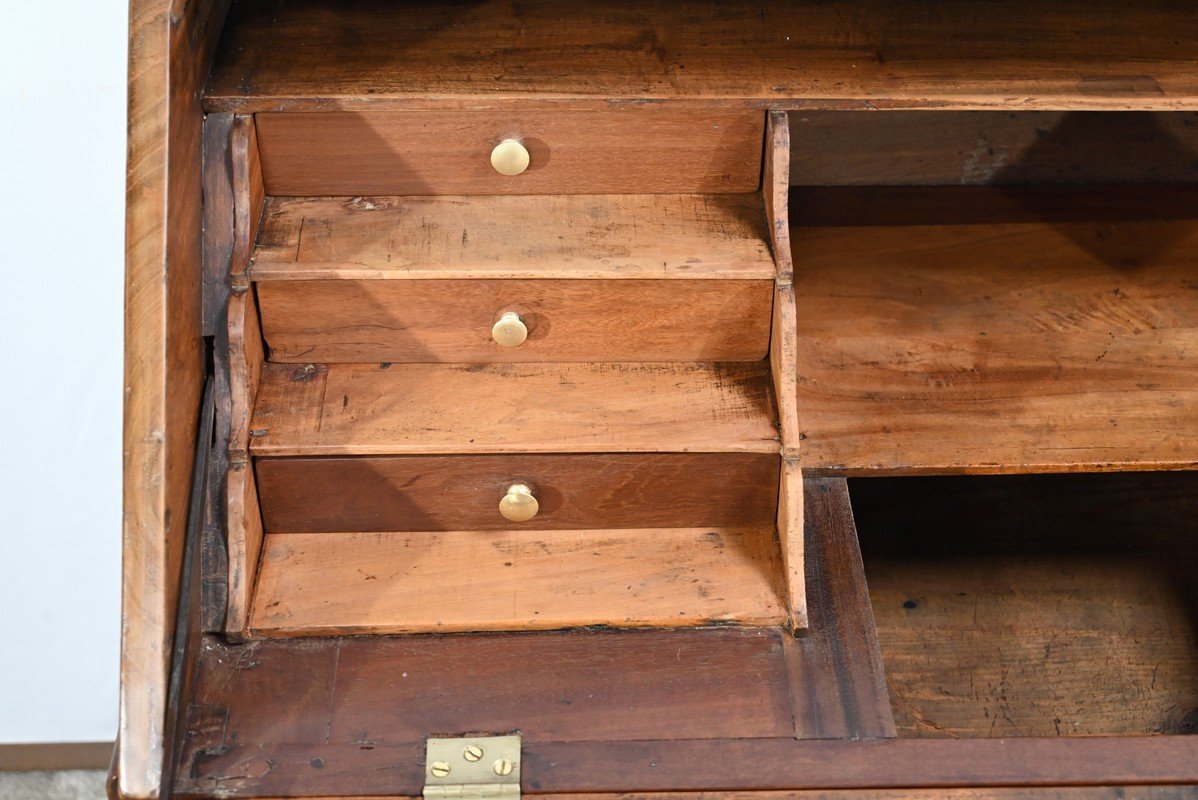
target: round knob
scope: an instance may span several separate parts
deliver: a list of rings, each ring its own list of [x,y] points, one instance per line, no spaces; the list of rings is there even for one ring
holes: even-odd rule
[[[525,522],[533,518],[539,512],[539,503],[533,495],[530,487],[524,484],[515,484],[510,486],[506,494],[499,503],[499,509],[502,516],[509,521],[518,522]]]
[[[528,151],[521,142],[515,139],[505,139],[493,148],[491,155],[491,163],[495,170],[504,176],[516,176],[524,172],[529,167],[530,159]]]
[[[528,334],[528,328],[519,314],[515,312],[506,312],[494,323],[491,333],[494,341],[498,344],[505,347],[515,347],[526,341]]]

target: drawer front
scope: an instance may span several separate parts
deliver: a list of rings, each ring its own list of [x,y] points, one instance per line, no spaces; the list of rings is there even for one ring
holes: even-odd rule
[[[263,330],[273,362],[462,363],[484,362],[757,361],[767,354],[773,293],[773,281],[761,280],[502,280],[268,281],[257,284]]]
[[[752,192],[759,186],[765,114],[751,110],[679,110],[632,107],[598,111],[351,112],[261,113],[256,116],[259,147],[267,194],[288,196],[357,195],[596,194]],[[528,165],[517,175],[502,174],[493,160],[517,155],[522,148]],[[503,143],[516,140],[520,149]]]
[[[653,454],[259,458],[255,463],[265,530],[276,533],[530,529],[596,529],[615,528],[773,526],[777,505],[779,457],[771,454]],[[535,501],[535,515],[522,522],[509,521],[500,509],[527,512],[532,503],[521,497],[505,502],[513,486],[524,486]]]

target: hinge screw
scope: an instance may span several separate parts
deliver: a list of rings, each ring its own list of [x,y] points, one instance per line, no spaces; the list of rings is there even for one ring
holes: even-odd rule
[[[483,749],[476,745],[469,745],[464,749],[463,756],[468,762],[478,762],[483,756]]]
[[[508,776],[513,772],[514,766],[512,761],[508,759],[500,759],[495,761],[493,768],[496,775],[503,776]]]
[[[433,776],[439,778],[443,778],[449,775],[451,770],[450,766],[448,763],[441,761],[436,761],[430,767],[430,771]]]

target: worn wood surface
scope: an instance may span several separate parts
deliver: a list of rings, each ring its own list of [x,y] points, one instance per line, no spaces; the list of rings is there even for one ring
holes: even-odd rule
[[[233,190],[233,237],[229,269],[229,281],[235,289],[245,289],[245,275],[250,263],[265,207],[265,189],[263,181],[263,170],[258,143],[257,127],[254,116],[238,115],[233,120],[230,136],[230,154]]]
[[[781,567],[786,600],[789,626],[792,631],[801,631],[808,627],[807,600],[804,573],[805,548],[804,543],[804,498],[802,474],[797,461],[783,457],[781,461],[775,520],[781,556]]]
[[[778,737],[753,739],[525,743],[521,787],[529,794],[608,792],[643,796],[648,792],[700,790],[708,792],[743,791],[737,787],[749,785],[768,790],[829,789],[879,789],[901,783],[908,787],[940,789],[947,786],[1013,787],[1074,785],[1091,786],[1198,783],[1198,737],[1013,739],[997,740],[931,740],[817,741]],[[220,738],[229,724],[221,708],[193,708],[207,740],[223,743],[209,751],[193,750],[191,763],[199,765],[199,776],[179,780],[182,797],[217,796],[228,797],[295,796],[318,797],[344,793],[348,784],[368,795],[416,795],[423,784],[423,741],[398,743],[374,740],[316,746],[309,744],[272,745],[269,749]]]
[[[287,363],[325,362],[342,363],[423,363],[731,361],[759,361],[769,350],[772,280],[627,280],[604,282],[580,280],[479,280],[359,281],[270,281],[257,284],[264,330],[272,361]],[[502,346],[492,339],[492,327],[502,313],[516,311],[528,329],[528,339],[518,346]]]
[[[867,211],[864,216],[794,227],[798,315],[799,409],[805,470],[847,473],[996,472],[1188,468],[1198,463],[1194,438],[1176,435],[1198,424],[1198,286],[1193,279],[1198,240],[1197,206],[1154,203],[1152,192],[1111,191],[1088,203],[1106,207],[1097,221],[1071,203],[1075,193],[1020,193],[937,189],[942,193],[874,190],[856,203],[836,200],[837,191],[817,192],[798,204],[816,208],[824,204]]]
[[[539,111],[519,108],[503,112],[454,110],[402,112],[263,113],[256,116],[267,193],[289,196],[338,195],[409,195],[628,194],[754,192],[759,186],[763,113],[749,109],[674,110],[628,105],[595,111]],[[490,156],[495,145],[508,138],[520,139],[531,156],[527,170],[518,176],[504,176],[491,167]]]
[[[204,375],[201,303],[201,131],[200,88],[228,4],[218,0],[203,4],[146,0],[135,0],[130,7],[128,109],[123,462],[121,687],[117,753],[114,762],[117,789],[128,799],[155,796],[161,783],[168,675],[198,416]]]
[[[597,625],[621,627],[668,627],[712,624],[777,625],[787,616],[780,596],[778,550],[773,527],[558,531],[527,530],[372,533],[267,534],[251,618],[253,633],[268,636],[559,629]]]
[[[776,417],[765,362],[737,364],[406,365],[266,365],[254,417],[250,452],[256,455],[390,455],[432,453],[473,454],[493,452],[778,452]]]
[[[1198,94],[1198,24],[1188,3],[1157,0],[1130,6],[1110,0],[1066,0],[1048,5],[1021,0],[998,4],[975,0],[945,6],[912,0],[722,3],[644,1],[606,3],[601,12],[589,4],[482,2],[465,9],[453,2],[428,2],[416,8],[375,0],[343,7],[310,1],[240,4],[205,96],[209,110],[312,109],[415,106],[454,101],[469,109],[480,102],[597,101],[609,99],[724,100],[779,106],[1014,108],[1194,108]]]
[[[1191,569],[1198,555],[1198,504],[1195,473],[915,479],[851,482],[896,721],[903,736],[974,737],[1194,733],[1198,728],[1198,600]]]
[[[1100,112],[971,112],[917,111],[895,114],[801,111],[790,114],[792,184],[812,186],[953,185],[1139,185],[1192,184],[1198,181],[1198,114],[1191,112],[1133,112],[1112,114]]]
[[[775,288],[770,338],[769,361],[779,419],[779,431],[782,443],[782,452],[786,457],[795,458],[799,455],[801,431],[795,386],[798,379],[798,356],[796,303],[794,290],[792,286],[780,281]]]
[[[251,275],[256,280],[484,278],[653,278],[772,278],[774,273],[762,201],[757,194],[659,195],[546,195],[518,196],[269,198]]]
[[[788,211],[790,176],[791,149],[788,116],[785,112],[770,111],[767,118],[761,189],[767,221],[769,241],[776,263],[778,277],[789,282],[793,271],[792,256],[789,234],[789,216]]]
[[[662,792],[537,794],[539,800],[1190,800],[1198,796],[1198,786],[1108,786],[1104,787],[1054,787],[919,789],[741,791],[705,792]],[[404,796],[393,795],[385,797],[375,795],[369,798],[361,797],[314,798],[314,800],[410,800]],[[283,800],[278,797],[265,800]]]
[[[766,526],[772,523],[778,500],[778,458],[770,454],[703,454],[649,453],[617,455],[594,454],[292,458],[258,458],[255,464],[267,532],[484,530],[512,528],[569,529],[639,527]],[[514,482],[531,486],[540,508],[534,522],[510,523],[499,514],[498,503]]]
[[[204,116],[202,140],[202,283],[202,335],[215,337],[218,329],[222,324],[228,300],[228,277],[232,254],[234,230],[234,195],[230,144],[234,115],[226,113],[215,113]]]
[[[247,456],[254,403],[262,381],[265,357],[256,298],[252,291],[235,292],[230,296],[227,310],[229,387],[229,429],[227,445],[230,461],[244,461]]]
[[[792,696],[796,698],[796,734],[801,738],[840,738],[859,739],[895,737],[896,729],[888,697],[885,674],[847,486],[844,479],[810,478],[801,481],[803,502],[798,511],[804,515],[804,537],[806,541],[804,568],[809,623],[806,632],[786,644],[795,651]]]

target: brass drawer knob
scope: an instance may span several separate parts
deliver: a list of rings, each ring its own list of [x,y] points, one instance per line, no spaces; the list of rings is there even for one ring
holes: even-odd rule
[[[524,484],[514,484],[508,488],[507,494],[500,500],[499,507],[501,515],[507,520],[515,522],[525,522],[535,517],[539,510],[539,503],[533,495],[530,487]]]
[[[491,333],[493,340],[498,344],[505,347],[517,347],[526,341],[528,334],[528,328],[519,314],[515,312],[506,312],[494,323]]]
[[[508,138],[502,141],[493,148],[491,155],[491,162],[494,169],[501,174],[507,176],[516,176],[524,172],[529,167],[530,159],[528,151],[520,141]]]

